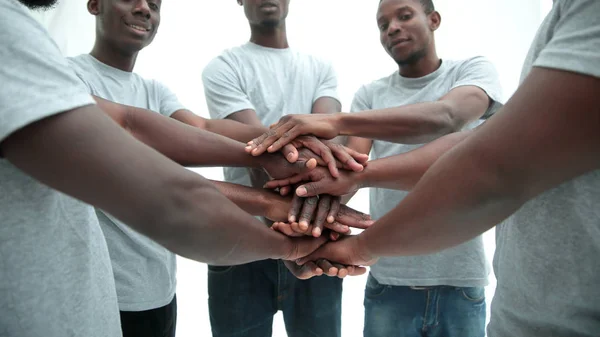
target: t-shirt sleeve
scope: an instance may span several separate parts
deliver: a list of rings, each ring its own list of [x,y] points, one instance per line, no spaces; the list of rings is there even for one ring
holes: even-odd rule
[[[489,60],[484,57],[474,57],[464,62],[461,66],[457,74],[457,78],[452,86],[451,90],[461,86],[475,86],[481,88],[488,96],[492,101],[488,109],[484,114],[482,118],[488,118],[502,106],[501,100],[502,94],[502,89],[500,83],[498,74],[494,66]]]
[[[355,94],[352,102],[350,111],[353,112],[358,112],[367,110],[371,110],[371,105],[368,98],[367,90],[365,86],[361,86],[361,87]]]
[[[87,73],[77,61],[75,58],[73,58],[69,57],[68,59],[67,57],[67,62],[70,67],[74,72],[79,79],[87,88],[89,93],[92,94],[93,92],[92,86],[90,82],[88,80],[86,75]]]
[[[322,62],[322,71],[319,72],[319,81],[315,93],[313,100],[313,104],[317,100],[322,97],[330,97],[340,101],[337,89],[338,83],[337,79],[337,75],[334,68],[332,64],[328,62]]]
[[[560,16],[549,42],[548,42],[534,62],[534,66],[550,68],[579,73],[596,77],[600,77],[600,20],[598,16],[600,12],[600,0],[563,0],[554,5],[559,6]]]
[[[159,97],[159,113],[168,117],[177,111],[185,109],[185,105],[181,104],[176,95],[165,85],[160,82],[155,81],[155,85],[157,89],[157,93]]]
[[[45,29],[20,5],[15,1],[0,1],[0,76],[2,83],[0,90],[0,142],[16,131],[34,122],[56,114],[94,103],[86,88],[73,72]]]
[[[243,89],[241,81],[238,74],[231,63],[227,62],[223,56],[219,56],[211,61],[203,70],[202,77],[206,101],[210,116],[214,119],[223,119],[232,114],[239,111],[249,109],[256,110],[250,99]]]

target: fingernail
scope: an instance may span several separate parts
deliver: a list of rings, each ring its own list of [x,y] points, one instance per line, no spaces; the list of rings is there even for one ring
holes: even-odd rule
[[[294,154],[293,153],[289,153],[287,156],[288,161],[289,160],[292,160],[294,156]]]
[[[291,223],[296,221],[296,220],[295,216],[289,216],[288,221]]]
[[[320,228],[317,228],[313,229],[313,236],[316,237],[320,237],[321,233],[322,233]]]
[[[269,152],[272,152],[274,148],[272,147],[274,146],[269,146],[268,149]]]
[[[308,223],[305,221],[300,221],[299,226],[301,230],[307,230],[308,228]]]
[[[327,219],[328,223],[333,223],[335,220],[333,216],[329,216]]]
[[[296,194],[301,197],[306,195],[307,193],[307,191],[305,187],[300,187],[296,189]]]
[[[345,232],[349,230],[349,227],[344,225],[345,226],[341,226],[341,229]]]

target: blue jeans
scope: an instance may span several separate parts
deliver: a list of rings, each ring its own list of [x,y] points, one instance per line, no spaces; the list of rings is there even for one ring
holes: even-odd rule
[[[273,260],[264,260],[243,265],[222,267],[209,266],[208,278],[209,310],[212,333],[214,337],[267,337],[272,335],[273,317],[278,310],[282,310],[287,333],[289,337],[305,337],[309,336],[330,337],[337,337],[341,335],[341,306],[342,280],[325,276],[317,277],[307,280],[299,280],[292,275],[281,261]]]
[[[445,286],[423,287],[389,286],[380,284],[373,276],[369,275],[365,292],[364,304],[365,308],[365,316],[364,337],[474,337],[485,337],[486,308],[484,287],[457,287]]]

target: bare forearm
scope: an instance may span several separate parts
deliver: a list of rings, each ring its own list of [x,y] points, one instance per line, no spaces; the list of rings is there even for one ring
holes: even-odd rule
[[[184,169],[146,146],[134,140],[111,121],[96,107],[86,107],[41,120],[17,132],[2,143],[2,150],[8,160],[28,174],[47,185],[106,211],[178,254],[203,262],[232,264],[273,257],[282,257],[287,241],[266,228],[223,196],[202,177]]]
[[[417,183],[428,169],[445,153],[459,143],[471,135],[472,131],[464,131],[462,132],[449,134],[421,147],[409,152],[385,158],[370,161],[363,172],[357,174],[361,180],[361,187],[372,187],[410,191]]]
[[[568,72],[538,68],[534,69],[504,108],[470,137],[440,158],[427,172],[411,192],[400,204],[364,233],[362,240],[368,249],[379,255],[397,255],[426,254],[459,244],[480,234],[499,223],[532,198],[555,186],[600,168],[600,139],[598,129],[600,98],[597,94],[600,83],[597,78]]]
[[[283,198],[268,190],[255,188],[219,181],[211,181],[220,192],[244,211],[255,216],[267,216],[269,208],[278,202],[285,210],[289,209],[289,203],[283,202]]]
[[[248,125],[235,121],[227,119],[222,119],[218,120],[206,120],[206,130],[240,142],[245,143],[259,136],[268,131],[268,128],[259,126]]]
[[[125,120],[125,127],[134,137],[176,162],[185,166],[221,166],[260,167],[260,159],[247,155],[244,150],[245,144],[226,137],[185,124],[171,118],[139,109],[130,109]]]
[[[442,100],[437,102],[423,103],[378,110],[374,110],[338,115],[340,134],[407,144],[417,144],[426,143],[452,132],[458,131],[458,125],[454,122],[450,105]]]

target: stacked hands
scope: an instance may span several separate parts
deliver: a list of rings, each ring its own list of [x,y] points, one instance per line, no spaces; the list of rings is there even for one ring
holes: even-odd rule
[[[295,239],[294,252],[284,258],[286,266],[298,278],[305,279],[322,275],[342,277],[365,274],[367,266],[372,264],[377,260],[370,255],[360,241],[360,236],[351,236],[351,227],[365,229],[373,223],[369,215],[360,212],[341,204],[341,197],[359,190],[358,180],[355,175],[367,166],[368,156],[329,140],[340,134],[336,124],[336,115],[287,115],[271,127],[268,132],[249,142],[246,151],[254,156],[264,156],[263,167],[272,180],[266,183],[264,187],[277,190],[291,206],[287,214],[282,214],[282,205],[274,205],[268,213],[266,217],[275,222],[271,228]]]

